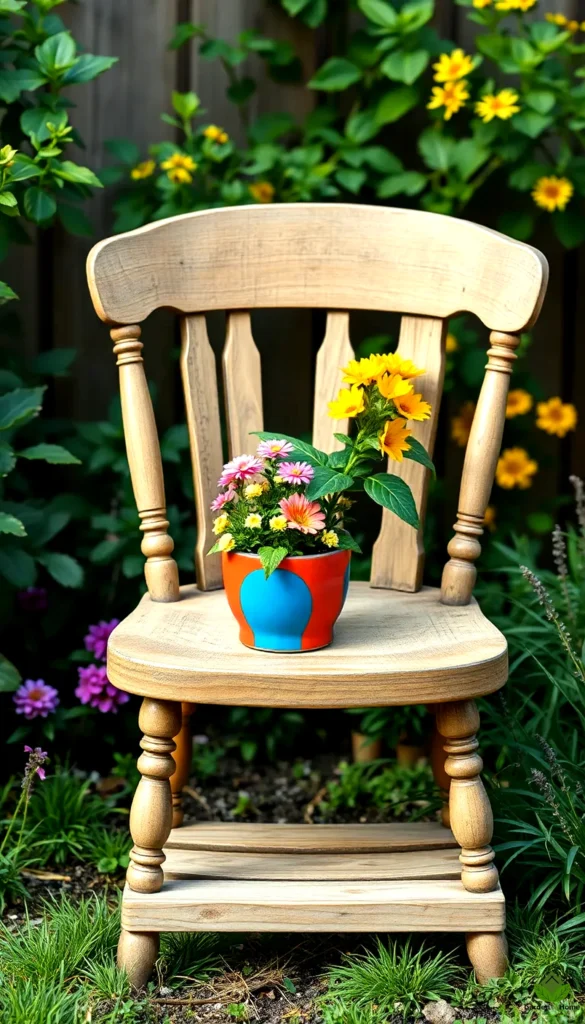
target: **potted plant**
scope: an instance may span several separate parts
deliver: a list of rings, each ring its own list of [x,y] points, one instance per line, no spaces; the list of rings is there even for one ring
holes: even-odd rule
[[[433,469],[432,463],[423,446],[413,436],[407,422],[429,418],[432,408],[414,389],[414,379],[425,372],[396,354],[374,355],[350,362],[342,371],[345,385],[328,408],[330,417],[350,420],[356,425],[352,435],[334,434],[344,447],[328,455],[299,438],[257,431],[260,440],[256,453],[239,455],[225,465],[218,484],[220,491],[211,508],[218,513],[213,529],[218,539],[209,553],[222,552],[223,579],[229,605],[240,626],[240,639],[246,646],[269,651],[310,651],[329,644],[347,592],[351,551],[360,551],[348,528],[355,495],[361,491],[417,529],[420,522],[410,487],[399,477],[377,470],[380,459],[411,459]]]

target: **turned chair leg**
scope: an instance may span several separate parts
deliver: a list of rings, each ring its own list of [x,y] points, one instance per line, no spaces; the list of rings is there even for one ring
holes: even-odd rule
[[[449,796],[450,823],[455,838],[461,847],[462,883],[467,890],[478,893],[488,893],[498,887],[498,873],[494,863],[494,853],[490,845],[493,832],[493,816],[488,797],[480,777],[483,763],[477,751],[478,745],[476,734],[479,727],[479,715],[474,701],[464,701],[437,706],[437,727],[446,740],[444,749],[447,754],[445,770],[451,781]],[[471,933],[467,937],[468,953],[479,981],[484,982],[493,977],[500,977],[505,973],[507,962],[507,947],[504,933],[486,933]]]
[[[182,799],[182,791],[188,781],[192,762],[192,737],[190,723],[190,718],[194,710],[194,705],[184,702],[181,706],[182,712],[182,721],[180,730],[174,738],[176,748],[173,755],[176,768],[170,779],[172,795],[172,828],[180,827],[183,823],[184,813]]]
[[[444,827],[449,828],[450,824],[449,803],[449,795],[451,780],[447,774],[445,768],[445,758],[444,745],[445,739],[438,730],[435,713],[434,727],[431,740],[431,750],[430,755],[431,763],[434,779],[441,792],[443,799],[443,803],[441,811],[441,822]]]
[[[162,864],[165,858],[163,848],[171,829],[172,819],[171,790],[169,780],[175,769],[172,753],[175,748],[173,738],[179,731],[181,724],[180,704],[144,698],[139,717],[139,725],[144,735],[141,741],[143,752],[137,761],[141,777],[132,804],[130,816],[130,829],[134,843],[126,876],[127,885],[136,892],[155,893],[161,889],[163,882]],[[154,933],[135,933],[122,930],[118,950],[118,965],[127,971],[131,984],[136,988],[142,987],[148,979],[158,953],[158,935]]]

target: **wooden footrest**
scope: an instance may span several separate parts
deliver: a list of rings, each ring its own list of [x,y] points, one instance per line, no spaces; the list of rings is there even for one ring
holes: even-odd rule
[[[505,904],[500,888],[483,895],[466,891],[460,881],[459,850],[451,832],[434,823],[395,825],[237,825],[231,824],[194,825],[172,831],[166,848],[165,883],[160,893],[142,894],[125,888],[122,913],[122,927],[131,931],[408,931],[501,932],[505,926]]]

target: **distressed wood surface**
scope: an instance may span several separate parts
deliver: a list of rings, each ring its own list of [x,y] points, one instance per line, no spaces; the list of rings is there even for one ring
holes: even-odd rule
[[[414,387],[432,406],[431,418],[423,422],[411,422],[409,426],[414,436],[426,449],[432,457],[437,429],[445,366],[445,321],[429,318],[402,317],[398,353],[426,370],[425,374],[413,380]],[[380,534],[374,545],[372,559],[371,585],[412,592],[421,588],[424,563],[423,526],[417,531],[384,508]],[[400,477],[410,486],[422,525],[425,517],[429,470],[411,460],[396,461],[388,459],[388,472]]]
[[[349,312],[329,312],[327,316],[325,337],[317,355],[316,363],[312,445],[328,453],[342,448],[342,444],[334,437],[335,433],[348,433],[348,419],[334,420],[328,415],[328,403],[336,398],[341,385],[340,369],[355,356],[349,334]]]
[[[374,881],[347,882],[261,880],[197,880],[169,880],[160,892],[145,896],[125,888],[122,909],[122,927],[130,931],[240,931],[425,932],[439,931],[460,932],[502,932],[505,922],[505,903],[500,889],[485,894],[469,893],[458,880]]]
[[[263,431],[262,379],[260,355],[253,338],[250,314],[246,312],[237,312],[229,315],[228,319],[226,340],[223,352],[222,360],[230,458],[243,453],[254,453],[259,440],[252,435],[252,431]]]
[[[381,824],[343,824],[327,825],[240,823],[213,823],[192,824],[172,831],[166,844],[166,849],[177,849],[228,853],[299,854],[357,854],[412,851],[423,847],[427,850],[448,848],[458,846],[452,834],[436,822]]]
[[[308,307],[386,310],[443,318],[461,311],[475,313],[490,330],[520,331],[533,324],[543,300],[548,273],[547,261],[536,249],[470,222],[421,211],[348,204],[298,203],[207,210],[161,221],[99,243],[89,253],[87,266],[89,286],[96,311],[104,321],[119,324],[141,322],[156,308],[167,307],[186,313],[225,309]]]
[[[507,672],[506,639],[482,614],[477,603],[454,609],[440,603],[440,591],[426,587],[417,594],[371,589],[367,583],[352,583],[344,610],[336,626],[333,644],[325,649],[294,654],[267,654],[243,647],[238,638],[237,625],[221,592],[203,594],[193,587],[182,587],[180,602],[168,606],[158,605],[145,596],[135,611],[116,628],[108,643],[108,672],[113,684],[131,692],[193,702],[282,707],[359,707],[448,701],[492,693],[505,683]]]

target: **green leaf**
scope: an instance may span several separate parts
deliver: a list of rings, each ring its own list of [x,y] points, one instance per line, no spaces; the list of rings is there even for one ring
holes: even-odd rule
[[[18,296],[9,285],[2,281],[0,281],[0,307],[9,301],[18,299]]]
[[[63,109],[52,110],[44,106],[36,106],[23,111],[20,118],[20,124],[23,132],[30,137],[34,134],[39,142],[45,142],[50,138],[51,132],[48,126],[49,123],[61,129],[67,125],[68,119],[67,111]]]
[[[362,70],[346,58],[332,57],[322,65],[308,83],[309,88],[325,91],[342,91],[359,81],[362,77]]]
[[[306,492],[306,497],[310,500],[315,500],[325,495],[337,493],[346,490],[354,485],[354,479],[348,475],[337,472],[334,468],[318,466],[315,469],[313,478],[307,487]]]
[[[415,528],[419,527],[420,523],[411,489],[401,478],[387,473],[380,473],[365,479],[364,488],[369,497],[379,504],[393,512],[401,519]]]
[[[427,468],[436,476],[435,466],[433,462],[423,445],[415,438],[411,436],[407,439],[410,446],[408,451],[403,452],[404,458],[420,464]]]
[[[529,239],[533,232],[535,224],[535,217],[533,213],[528,211],[514,211],[510,210],[502,213],[498,219],[498,230],[508,235],[521,241],[525,241]]]
[[[33,69],[17,69],[15,70],[3,69],[0,72],[0,99],[9,104],[15,102],[23,91],[34,91],[46,83],[46,77],[37,70]]]
[[[376,120],[380,126],[395,122],[415,106],[418,100],[418,91],[410,86],[404,86],[387,93],[381,98],[376,109]]]
[[[38,387],[34,388],[17,389],[4,395],[0,396],[0,430],[9,429],[32,418],[40,412],[44,393],[46,387]]]
[[[562,245],[569,249],[573,249],[582,244],[585,240],[585,218],[578,211],[568,209],[562,212],[557,212],[552,215],[552,219],[555,232]]]
[[[194,116],[200,106],[200,100],[196,93],[192,91],[181,93],[177,91],[172,91],[172,104],[175,111],[182,119],[189,120]]]
[[[380,27],[392,30],[396,26],[398,19],[396,12],[392,6],[382,0],[358,0],[358,7],[366,17],[376,25]]]
[[[4,192],[0,192],[0,205],[12,209],[18,206],[17,200],[14,194],[5,190]]]
[[[137,144],[127,139],[111,139],[105,141],[104,145],[107,150],[115,159],[128,166],[133,166],[140,161],[141,151]]]
[[[62,347],[49,350],[39,353],[33,360],[31,364],[31,371],[37,374],[53,376],[63,376],[71,366],[77,355],[77,350],[73,348],[68,348]]]
[[[18,457],[33,460],[42,460],[52,464],[81,464],[81,460],[76,457],[65,448],[57,444],[41,443],[18,452]]]
[[[116,57],[98,56],[87,53],[79,56],[73,65],[65,73],[62,80],[66,85],[85,83],[91,81],[109,69],[120,60]]]
[[[336,550],[350,550],[359,554],[361,554],[362,550],[357,542],[346,530],[336,529],[336,534],[337,532],[339,542]]]
[[[178,49],[193,38],[202,36],[206,33],[204,26],[190,22],[183,22],[176,25],[174,34],[168,45],[168,49]]]
[[[118,869],[118,861],[116,857],[103,856],[97,861],[96,868],[98,874],[112,874]]]
[[[277,547],[275,548],[267,546],[259,548],[258,553],[265,575],[265,579],[269,578],[271,574],[275,571],[283,560],[289,553],[286,547]]]
[[[545,116],[533,110],[525,110],[514,116],[513,121],[513,127],[525,135],[533,139],[537,138],[547,128],[553,123],[553,118]]]
[[[34,186],[27,189],[24,195],[24,211],[29,219],[38,224],[43,224],[50,220],[54,215],[57,209],[57,205],[54,197],[39,187]]]
[[[41,68],[48,77],[53,77],[72,66],[76,57],[76,43],[69,32],[61,32],[48,37],[41,45],[35,48],[35,56]]]
[[[390,175],[382,180],[379,184],[377,190],[377,195],[381,198],[388,198],[403,193],[410,196],[415,195],[424,189],[427,183],[426,176],[418,172],[404,172],[398,174]]]
[[[490,151],[486,148],[480,145],[472,138],[460,140],[455,146],[454,155],[454,165],[457,169],[463,181],[466,181],[473,176],[480,167],[486,163],[490,156]]]
[[[287,977],[283,977],[283,985],[287,991],[295,995],[297,991],[295,984]]]
[[[290,114],[283,112],[277,112],[273,113],[266,113],[257,118],[250,128],[249,133],[250,140],[254,143],[259,144],[275,141],[295,127],[295,122],[293,118]]]
[[[0,511],[0,533],[5,534],[10,534],[18,537],[22,537],[26,536],[26,531],[23,523],[14,516],[10,515],[6,512]]]
[[[345,126],[345,135],[349,140],[357,145],[361,145],[376,135],[379,131],[379,127],[373,110],[357,111],[349,117]]]
[[[103,186],[100,180],[91,169],[78,165],[71,161],[64,161],[53,166],[53,173],[64,180],[75,183],[97,188],[102,188]]]
[[[371,146],[362,148],[362,152],[363,162],[376,171],[383,174],[394,174],[402,171],[403,167],[402,163],[396,156],[383,146]]]
[[[66,554],[54,552],[46,552],[38,556],[38,561],[42,564],[57,583],[64,587],[77,589],[82,586],[84,578],[84,573],[82,568],[78,561]]]
[[[6,658],[0,654],[0,692],[8,693],[13,692],[18,688],[22,681],[22,677],[16,666]]]
[[[546,165],[538,163],[528,163],[518,168],[511,173],[508,180],[509,187],[522,191],[527,191],[532,188],[538,179],[548,173],[549,169]]]
[[[358,169],[342,168],[335,173],[335,181],[348,191],[354,194],[358,194],[367,177],[366,172]]]
[[[20,547],[0,548],[0,572],[11,584],[19,589],[23,589],[34,585],[37,576],[35,562],[31,555]]]
[[[16,456],[11,446],[6,442],[0,439],[0,477],[6,476],[14,467],[16,463]]]
[[[284,440],[294,445],[294,452],[287,456],[288,459],[303,459],[314,465],[327,466],[327,454],[317,449],[309,443],[288,435],[279,432],[253,431],[252,435],[257,436],[262,440]]]
[[[0,15],[17,13],[25,7],[26,7],[26,0],[0,0]]]
[[[553,91],[542,89],[536,89],[530,91],[523,96],[524,102],[534,110],[543,115],[549,114],[556,102],[556,97]]]
[[[422,133],[418,141],[418,149],[426,165],[433,170],[447,171],[452,166],[455,159],[455,143],[453,139],[441,135],[432,127]]]
[[[398,50],[393,52],[380,64],[380,69],[389,79],[411,85],[416,81],[425,70],[430,60],[430,55],[427,50],[420,49],[409,52]]]
[[[334,437],[343,444],[353,447],[354,442],[350,436],[344,433],[338,432],[339,433],[334,433]]]
[[[66,231],[73,235],[84,237],[91,237],[94,233],[94,226],[83,210],[78,207],[59,202],[57,212],[58,217]]]
[[[30,159],[19,155],[15,160],[13,165],[10,169],[10,173],[9,184],[19,181],[27,180],[40,175],[41,171],[39,167]]]

